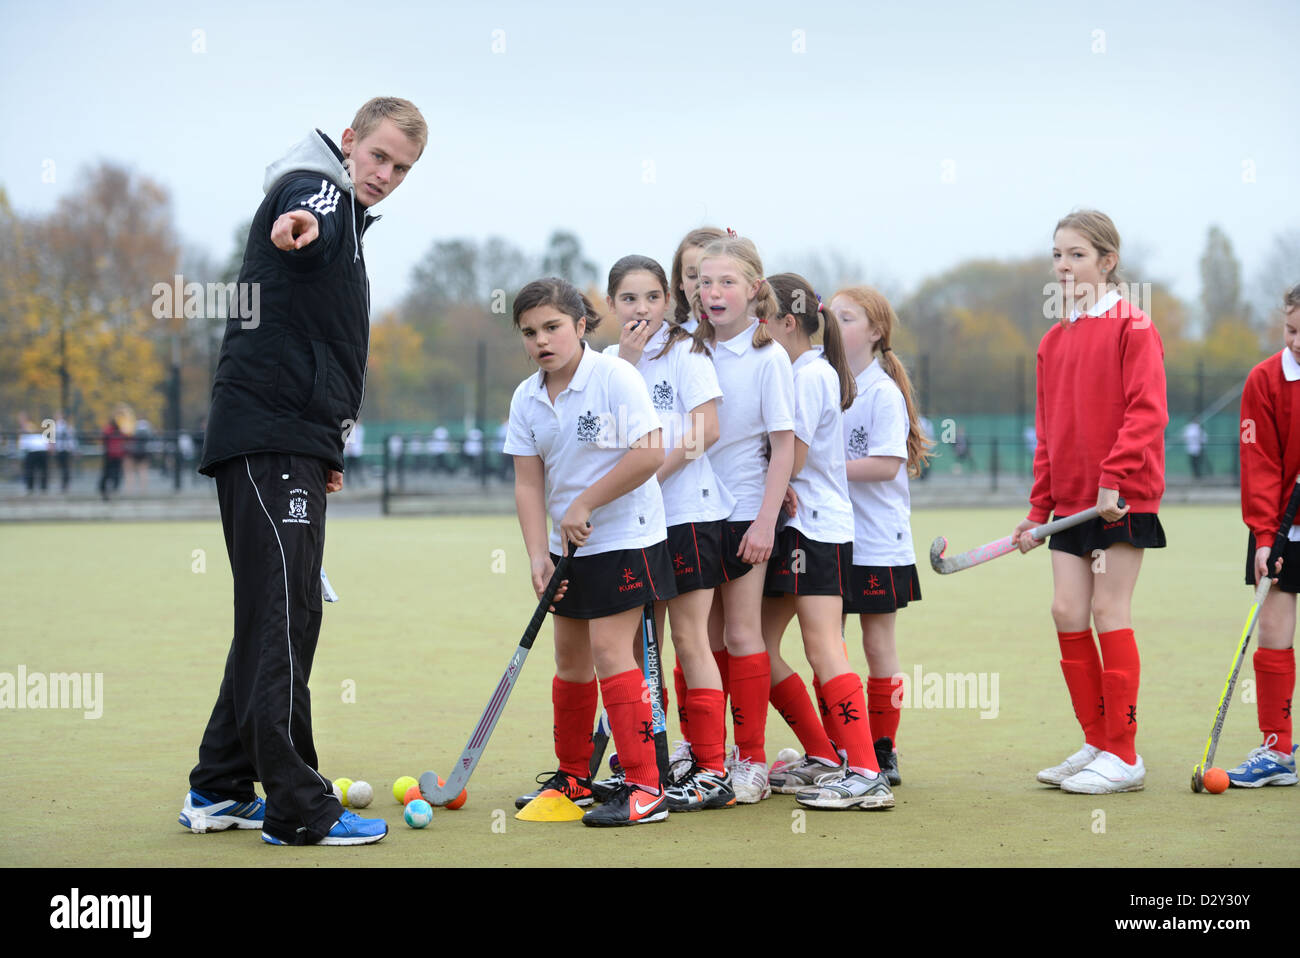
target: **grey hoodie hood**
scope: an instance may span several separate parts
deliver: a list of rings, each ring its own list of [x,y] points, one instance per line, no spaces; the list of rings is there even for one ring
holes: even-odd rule
[[[284,156],[267,166],[262,190],[267,194],[277,182],[289,173],[300,172],[319,174],[334,182],[351,195],[354,210],[356,205],[355,188],[339,150],[328,137],[316,128],[291,148]],[[356,232],[356,216],[353,217],[354,260],[359,258],[359,243]]]

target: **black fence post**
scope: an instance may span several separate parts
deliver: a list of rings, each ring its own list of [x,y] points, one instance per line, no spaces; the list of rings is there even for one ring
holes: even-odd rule
[[[999,459],[998,439],[995,435],[992,439],[991,462],[991,490],[996,492],[998,487]]]

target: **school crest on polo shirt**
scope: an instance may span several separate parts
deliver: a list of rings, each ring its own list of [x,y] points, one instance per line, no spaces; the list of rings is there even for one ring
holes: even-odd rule
[[[662,411],[669,411],[673,409],[674,401],[674,396],[673,389],[670,383],[663,381],[653,386],[652,397],[652,401],[655,409]]]
[[[595,442],[599,440],[601,433],[601,417],[589,411],[579,415],[577,423],[577,438],[583,442]]]
[[[848,449],[854,458],[861,458],[868,455],[868,438],[866,430],[859,426],[851,431],[848,445]]]

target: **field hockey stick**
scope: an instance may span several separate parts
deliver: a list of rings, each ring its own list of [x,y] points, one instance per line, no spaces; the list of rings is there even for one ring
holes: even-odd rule
[[[592,755],[589,764],[589,777],[594,780],[598,772],[609,742],[611,733],[607,712],[602,709],[592,735],[593,747]]]
[[[420,794],[434,806],[447,804],[460,795],[481,757],[500,716],[517,681],[522,667],[559,588],[568,571],[571,557],[569,543],[565,542],[565,553],[560,559],[503,676],[498,684],[472,733],[466,746],[455,766],[451,769],[444,784],[439,785],[439,779],[435,771],[427,771],[419,777]]]
[[[648,602],[643,606],[642,625],[643,651],[643,672],[649,697],[656,760],[661,789],[669,784],[666,712],[663,705],[663,676],[653,602]]]
[[[1294,522],[1300,501],[1300,476],[1291,494],[1268,557],[1265,575],[1257,585],[1253,604],[1250,610],[1232,662],[1232,666],[1221,694],[1215,718],[1201,762],[1194,766],[1191,781],[1192,791],[1199,793],[1204,789],[1203,777],[1206,770],[1211,767],[1242,663],[1263,603],[1270,589],[1277,561],[1284,554],[1290,528]]]
[[[992,560],[1017,550],[1017,537],[1008,536],[968,551],[946,558],[943,555],[948,543],[944,536],[934,538],[930,551],[930,562],[933,569],[940,574],[951,574]],[[1036,527],[1030,531],[1034,538],[1041,541],[1054,534],[1099,517],[1099,510],[1095,507]],[[1120,508],[1125,507],[1125,501],[1121,497],[1116,504]]]

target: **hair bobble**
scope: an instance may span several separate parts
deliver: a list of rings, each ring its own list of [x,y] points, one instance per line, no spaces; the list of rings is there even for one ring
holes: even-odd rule
[[[891,347],[887,346],[883,346],[881,349],[882,354],[887,353],[891,351]]]
[[[769,322],[766,318],[759,318],[757,323],[765,325]]]
[[[737,232],[733,229],[731,227],[727,227],[726,230],[727,233],[730,238],[737,238],[738,236]]]

